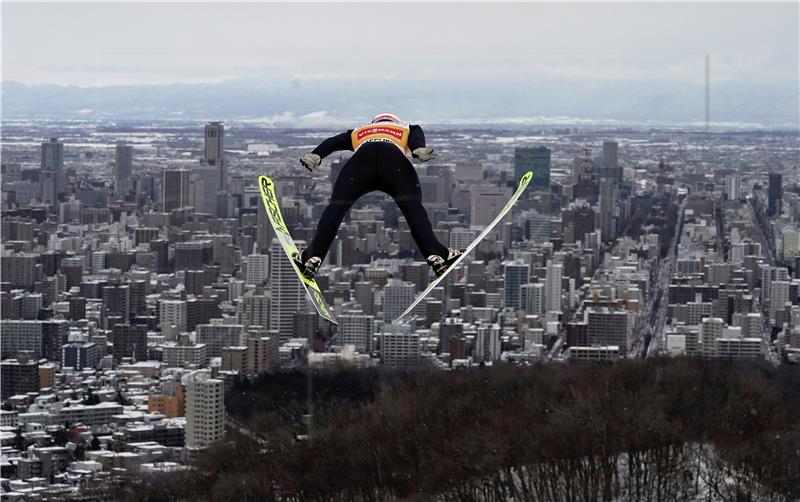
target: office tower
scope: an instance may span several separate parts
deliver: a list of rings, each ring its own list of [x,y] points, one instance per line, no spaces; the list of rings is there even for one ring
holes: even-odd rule
[[[124,195],[132,189],[131,183],[133,152],[133,147],[129,145],[117,144],[115,151],[115,163],[114,168],[115,190],[118,195]]]
[[[34,359],[19,358],[21,359],[7,359],[0,362],[0,378],[2,382],[0,397],[3,400],[15,395],[31,393],[37,393],[40,388],[39,369],[37,361]]]
[[[466,268],[466,282],[473,285],[475,291],[485,290],[487,283],[486,262],[482,260],[474,260],[469,263]]]
[[[304,339],[312,342],[320,331],[320,318],[316,311],[310,311],[306,312],[296,312],[294,315],[294,331],[295,337]]]
[[[49,320],[39,321],[41,325],[41,334],[42,350],[41,357],[45,358],[51,361],[60,361],[62,356],[61,348],[67,339],[68,335],[69,321],[62,319],[47,319]]]
[[[610,346],[615,346],[619,347],[620,354],[625,355],[628,350],[628,338],[627,334],[628,322],[628,315],[627,311],[612,311],[605,307],[599,310],[588,310],[587,329],[587,341],[589,345]]]
[[[573,205],[562,211],[562,238],[564,244],[577,244],[582,247],[584,239],[586,235],[595,231],[595,211],[588,205]]]
[[[516,310],[521,308],[521,304],[520,289],[522,285],[528,283],[530,272],[530,264],[507,262],[504,265],[504,306]]]
[[[41,157],[40,162],[41,174],[40,174],[43,187],[42,197],[45,202],[55,202],[57,199],[57,194],[63,191],[65,186],[65,182],[63,168],[63,143],[56,138],[50,138],[49,141],[41,143],[40,151]]]
[[[273,241],[269,251],[271,267],[270,276],[270,285],[272,296],[270,306],[269,329],[278,331],[282,341],[294,336],[293,330],[294,326],[294,312],[305,310],[306,302],[306,295],[298,281],[293,265],[286,257],[283,249],[276,237]],[[305,248],[305,242],[297,240],[296,244],[299,249]]]
[[[86,342],[84,343],[71,343],[67,344],[62,347],[62,366],[75,369],[77,371],[81,371],[84,369],[92,369],[96,368],[100,360],[104,356],[102,347],[93,342]]]
[[[185,169],[165,169],[163,172],[162,195],[162,210],[167,212],[190,205],[189,198],[189,190],[190,172]]]
[[[738,200],[741,195],[741,181],[739,175],[733,174],[727,176],[725,180],[725,193],[728,200]]]
[[[406,282],[396,278],[392,278],[388,282],[384,289],[384,303],[383,307],[384,321],[391,322],[399,316],[414,300],[416,289],[414,284]]]
[[[166,330],[171,326],[177,334],[187,330],[187,302],[183,300],[161,300],[159,303],[159,320],[162,331]]]
[[[217,190],[224,191],[228,191],[228,179],[227,166],[224,157],[224,125],[220,122],[211,122],[205,125],[205,155],[204,160],[207,165],[216,167],[216,173],[217,185],[213,187],[215,194]]]
[[[615,237],[614,215],[616,192],[616,180],[608,177],[600,178],[599,197],[599,225],[602,235],[603,241],[612,241]]]
[[[507,187],[496,187],[478,186],[473,189],[471,196],[471,207],[470,211],[471,217],[471,225],[487,226],[493,220],[508,201],[511,195],[511,189]]]
[[[353,344],[359,352],[368,354],[372,352],[373,348],[372,338],[374,330],[374,316],[360,313],[347,313],[339,316],[339,322],[338,331],[336,337],[336,343],[340,345]]]
[[[122,318],[124,323],[128,321],[131,312],[130,305],[130,289],[128,285],[122,285],[118,286],[106,286],[102,288],[103,305],[105,309],[105,314],[106,318],[112,316],[118,316]]]
[[[520,308],[525,311],[528,315],[537,315],[541,316],[545,314],[545,284],[539,283],[531,283],[529,284],[523,284],[520,288]]]
[[[700,330],[701,354],[707,357],[712,357],[716,355],[716,340],[722,337],[722,335],[725,324],[721,318],[706,318],[702,321]]]
[[[563,272],[563,264],[554,262],[550,260],[547,265],[545,284],[545,306],[546,312],[557,311],[561,311],[562,284]]]
[[[196,327],[197,342],[207,345],[207,353],[209,357],[220,357],[222,353],[222,347],[231,346],[241,346],[244,329],[243,325],[239,324],[228,324],[214,323],[212,324],[198,324]]]
[[[375,313],[375,286],[372,282],[366,281],[358,281],[353,285],[354,293],[354,299],[359,305],[365,314],[372,315]]]
[[[515,149],[514,158],[514,175],[517,180],[527,171],[532,170],[534,174],[530,184],[531,189],[536,190],[549,190],[550,184],[551,153],[549,148],[545,147],[520,147]]]
[[[623,180],[622,171],[621,167],[618,164],[618,144],[614,141],[604,141],[603,146],[603,164],[600,170],[599,175],[600,178],[608,178],[612,180],[617,184],[621,184]]]
[[[249,336],[247,340],[247,363],[246,370],[248,374],[255,375],[276,370],[280,364],[279,348],[280,346],[280,336],[278,332],[270,330],[265,330],[266,336]]]
[[[246,270],[246,284],[251,285],[260,285],[268,278],[269,272],[269,256],[265,254],[250,254],[245,258]]]
[[[146,326],[139,325],[119,324],[115,324],[112,330],[113,356],[117,362],[124,358],[132,358],[136,361],[142,361],[147,360],[147,333]]]
[[[219,171],[217,167],[203,165],[192,169],[189,178],[189,197],[190,205],[194,207],[196,213],[201,213],[213,216],[217,216],[217,197],[219,178]]]
[[[186,389],[186,400],[185,411],[186,415],[185,442],[187,448],[205,448],[217,441],[221,440],[224,434],[225,417],[224,398],[224,384],[223,380],[211,378],[208,371],[195,371],[183,378]]]
[[[782,175],[778,173],[769,173],[768,194],[768,216],[781,215],[782,195]]]
[[[37,266],[37,255],[32,253],[30,254],[15,254],[3,255],[0,259],[0,269],[3,282],[8,282],[11,288],[20,288],[30,290],[33,288],[39,277],[39,270]]]
[[[389,367],[398,368],[415,368],[420,366],[420,344],[419,335],[410,333],[406,329],[393,332],[384,332],[381,338],[381,355],[382,363]]]

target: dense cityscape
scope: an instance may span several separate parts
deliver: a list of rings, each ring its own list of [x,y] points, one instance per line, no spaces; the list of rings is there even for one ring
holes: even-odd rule
[[[234,432],[262,441],[226,408],[230,393],[246,380],[295,371],[306,372],[311,386],[316,375],[348,368],[389,368],[401,371],[472,372],[495,366],[603,364],[646,358],[692,356],[725,360],[757,360],[773,366],[800,364],[800,143],[794,130],[549,127],[422,127],[440,158],[417,166],[425,206],[440,241],[464,249],[507,201],[519,176],[533,169],[533,181],[510,215],[400,325],[390,324],[433,279],[396,204],[378,191],[360,200],[349,213],[316,280],[340,321],[334,326],[314,312],[288,259],[275,239],[262,204],[256,176],[266,174],[275,179],[284,217],[299,247],[313,235],[337,174],[351,152],[333,154],[311,175],[296,160],[337,130],[274,129],[251,122],[118,122],[5,120],[2,133],[2,317],[0,328],[2,359],[2,489],[4,497],[80,497],[84,490],[127,477],[189,469],[193,459]],[[300,413],[307,426],[295,439],[306,440],[315,416],[310,408]]]

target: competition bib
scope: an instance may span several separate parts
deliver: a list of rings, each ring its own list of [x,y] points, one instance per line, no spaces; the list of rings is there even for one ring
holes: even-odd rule
[[[396,122],[381,122],[377,123],[365,125],[353,130],[351,137],[354,152],[363,144],[369,142],[389,142],[395,144],[404,154],[408,153],[408,141],[410,129],[408,124]]]

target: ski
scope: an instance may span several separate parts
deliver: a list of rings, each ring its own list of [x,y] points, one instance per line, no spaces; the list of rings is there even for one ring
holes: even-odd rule
[[[275,190],[274,182],[268,176],[259,176],[259,184],[265,209],[276,236],[298,276],[307,294],[319,315],[334,324],[338,324],[334,313],[323,297],[319,287],[315,280],[306,278],[291,256],[299,251],[284,222]]]
[[[412,303],[401,315],[394,320],[391,324],[396,324],[409,314],[449,273],[456,268],[459,264],[488,234],[511,209],[527,187],[533,176],[533,172],[528,170],[520,179],[516,190],[507,203],[498,214],[477,237],[476,239],[472,241],[462,254],[441,276],[435,278],[428,286]]]

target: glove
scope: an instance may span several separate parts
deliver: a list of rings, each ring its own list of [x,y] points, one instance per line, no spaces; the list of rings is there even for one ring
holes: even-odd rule
[[[318,154],[310,153],[302,156],[299,160],[302,165],[311,172],[319,166],[321,162],[321,158]]]
[[[421,147],[416,149],[412,152],[412,157],[416,158],[423,162],[427,162],[428,161],[436,158],[437,156],[436,152],[431,148],[425,147]]]

